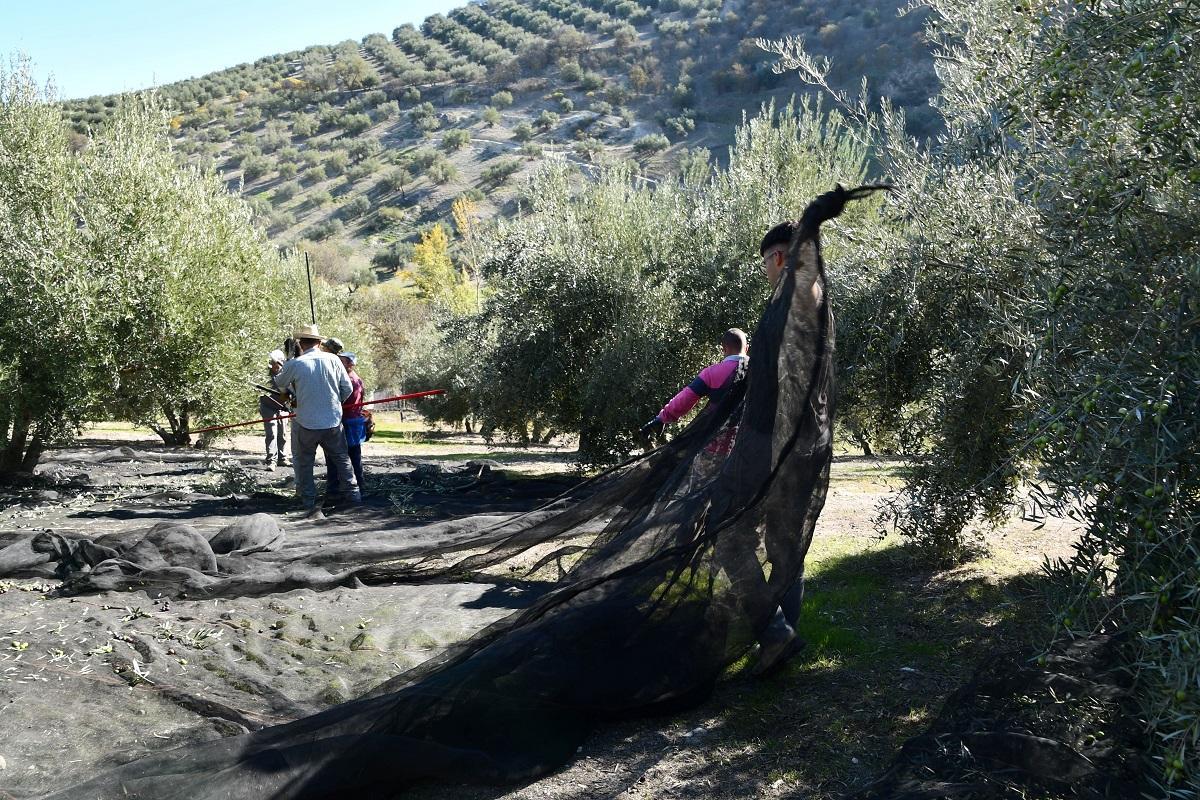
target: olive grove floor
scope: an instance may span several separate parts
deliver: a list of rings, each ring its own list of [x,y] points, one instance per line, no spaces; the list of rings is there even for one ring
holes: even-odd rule
[[[754,680],[738,664],[706,704],[676,716],[616,723],[602,728],[565,770],[520,788],[428,787],[414,796],[480,798],[836,797],[878,772],[904,739],[924,729],[945,699],[990,652],[1038,645],[1043,594],[1038,569],[1044,557],[1067,555],[1075,531],[1056,520],[1042,527],[1017,520],[988,536],[978,558],[951,571],[922,569],[901,542],[878,538],[871,522],[876,504],[897,486],[900,464],[844,457],[835,464],[830,495],[811,551],[803,633],[810,646],[784,670],[768,679]],[[169,601],[139,592],[55,598],[55,580],[0,580],[0,797],[32,797],[139,754],[291,719],[355,696],[527,602],[530,591],[518,582],[348,586],[324,592],[300,590],[256,598]],[[0,490],[0,534],[41,528],[99,535],[179,519],[207,534],[250,512],[269,512],[294,536],[319,523],[346,537],[386,522],[404,537],[405,525],[440,516],[521,511],[571,485],[570,455],[561,449],[494,450],[475,437],[426,438],[395,434],[366,447],[370,509],[358,515],[333,514],[323,523],[300,521],[289,503],[290,470],[270,470],[258,462],[254,437],[238,437],[232,449],[202,453],[157,449],[135,431],[108,430],[72,449],[49,453],[36,484]]]

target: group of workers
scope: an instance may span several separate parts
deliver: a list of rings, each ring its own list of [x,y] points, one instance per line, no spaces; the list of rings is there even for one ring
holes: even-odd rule
[[[327,497],[345,497],[352,504],[360,504],[364,477],[361,456],[362,444],[368,437],[369,414],[363,409],[364,395],[363,381],[357,372],[357,356],[346,350],[337,338],[322,338],[315,324],[297,327],[285,347],[291,351],[275,350],[269,356],[269,385],[259,401],[259,410],[264,421],[265,463],[271,467],[286,465],[284,420],[278,416],[293,412],[291,458],[297,492],[304,506],[306,517],[321,518],[313,472],[318,447],[324,451],[327,470]]]

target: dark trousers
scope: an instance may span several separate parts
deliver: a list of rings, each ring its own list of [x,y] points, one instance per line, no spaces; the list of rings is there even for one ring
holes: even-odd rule
[[[362,460],[362,445],[347,446],[347,451],[360,492],[364,486]],[[340,491],[340,485],[336,471],[330,466],[327,466],[327,495]]]
[[[305,506],[312,509],[316,504],[316,490],[313,474],[317,447],[324,449],[327,462],[349,486],[348,493],[353,502],[359,502],[361,498],[347,450],[345,435],[341,426],[326,429],[312,430],[293,422],[292,437],[293,466],[297,491]]]
[[[795,634],[795,628],[800,617],[802,607],[804,590],[804,577],[800,576],[783,596],[771,622],[761,637],[761,642],[765,644],[775,641],[789,639]]]

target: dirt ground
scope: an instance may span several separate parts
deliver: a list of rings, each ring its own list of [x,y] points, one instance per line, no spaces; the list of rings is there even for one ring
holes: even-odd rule
[[[988,537],[985,554],[950,572],[924,570],[900,542],[876,537],[872,521],[875,505],[897,486],[899,464],[843,457],[834,466],[831,490],[809,558],[809,587],[802,633],[810,645],[787,668],[767,679],[753,679],[737,664],[709,701],[682,715],[609,724],[596,732],[570,766],[529,786],[497,788],[431,786],[405,794],[413,797],[498,798],[837,797],[876,774],[904,739],[922,730],[944,700],[990,652],[1036,645],[1043,635],[1040,563],[1069,553],[1074,529],[1054,521],[1040,528],[1017,520]],[[322,592],[299,590],[257,598],[170,601],[138,592],[54,598],[55,580],[0,580],[0,797],[26,798],[69,784],[101,767],[151,751],[231,734],[304,715],[357,695],[529,601],[518,593],[483,584],[348,586]],[[33,530],[67,530],[96,536],[179,518],[207,534],[254,511],[274,514],[287,534],[301,536],[309,523],[295,518],[289,470],[262,466],[257,437],[237,437],[224,449],[203,453],[164,450],[137,430],[112,428],[93,431],[81,446],[48,454],[37,485],[7,489],[0,499],[0,535]],[[407,525],[448,515],[518,511],[557,494],[575,479],[566,448],[492,449],[477,437],[396,430],[366,446],[370,516],[330,522],[351,537],[360,525],[385,524],[402,538]],[[470,461],[505,477],[481,489],[455,476]]]

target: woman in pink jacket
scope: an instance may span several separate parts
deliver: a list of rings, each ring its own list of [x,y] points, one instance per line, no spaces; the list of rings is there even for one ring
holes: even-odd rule
[[[657,415],[640,429],[640,435],[646,442],[661,435],[665,425],[676,422],[690,412],[700,399],[707,397],[710,403],[716,402],[743,375],[748,361],[747,352],[748,346],[745,332],[737,328],[731,328],[721,336],[721,345],[724,356],[722,360],[702,369],[695,379],[671,398]],[[721,455],[728,453],[737,434],[734,426],[723,436],[709,444],[705,452]]]

